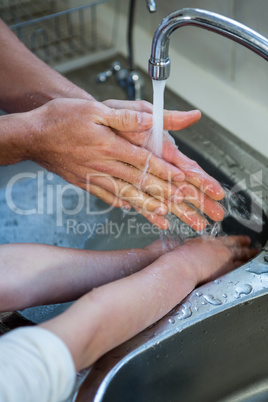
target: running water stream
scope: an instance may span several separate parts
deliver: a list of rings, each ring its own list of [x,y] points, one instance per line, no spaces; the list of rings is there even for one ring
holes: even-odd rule
[[[163,137],[164,127],[163,123],[164,101],[164,93],[166,80],[152,80],[153,84],[153,122],[152,135],[148,144],[147,147],[151,152],[159,157],[162,157],[163,145]],[[221,203],[225,211],[225,217],[232,216],[238,220],[246,222],[250,220],[257,224],[261,224],[262,218],[251,211],[250,215],[246,207],[241,210],[241,206],[245,204],[245,198],[240,194],[232,194],[232,192],[227,186],[223,185],[226,194],[225,198]],[[163,246],[173,247],[184,242],[188,237],[196,237],[198,233],[189,227],[187,231],[179,229],[184,225],[175,215],[168,213],[167,217],[171,228],[159,234],[162,241]],[[218,235],[225,235],[220,222],[214,222],[206,217],[209,223],[204,232],[199,234],[205,236],[214,237]],[[144,170],[143,178],[147,174],[149,162]]]
[[[166,80],[152,80],[153,86],[153,124],[151,142],[150,140],[149,148],[153,154],[157,156],[162,157],[163,147],[163,140],[164,124],[163,120],[164,106],[164,93],[166,82]],[[167,218],[171,227],[163,232],[160,232],[160,236],[163,246],[170,248],[170,247],[174,247],[183,241],[176,231],[171,230],[174,225],[174,220],[178,218],[169,214],[166,218]]]
[[[166,80],[153,80],[153,125],[151,145],[150,149],[156,156],[162,157],[163,145],[163,121],[164,99],[164,92]]]

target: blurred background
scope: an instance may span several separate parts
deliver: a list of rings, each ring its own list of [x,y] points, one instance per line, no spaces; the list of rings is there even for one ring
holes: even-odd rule
[[[172,36],[170,44],[171,75],[167,82],[167,86],[183,98],[258,151],[267,156],[268,102],[268,67],[267,62],[243,47],[223,37],[196,27],[186,27],[176,31]],[[88,64],[107,59],[119,53],[128,57],[127,35],[130,1],[122,0],[101,0],[97,1],[75,0],[0,0],[0,15],[26,45],[43,60],[63,73],[67,72]],[[267,17],[268,11],[268,2],[264,0],[186,0],[156,1],[156,10],[153,14],[148,11],[145,0],[135,0],[133,10],[133,45],[134,63],[137,68],[142,68],[146,75],[152,40],[155,30],[163,18],[173,11],[186,7],[206,9],[234,19],[250,27],[267,37],[268,33]]]

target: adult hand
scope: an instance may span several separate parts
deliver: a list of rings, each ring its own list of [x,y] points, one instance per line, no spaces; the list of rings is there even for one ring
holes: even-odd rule
[[[189,158],[178,150],[171,135],[166,131],[164,131],[163,153],[162,157],[166,161],[180,169],[185,174],[185,180],[173,183],[176,187],[179,195],[183,195],[184,202],[179,202],[181,198],[175,199],[169,203],[170,210],[183,221],[196,230],[203,230],[206,225],[206,221],[197,211],[197,209],[203,212],[214,221],[221,221],[224,216],[224,210],[217,201],[221,200],[224,196],[224,191],[218,182],[204,171],[197,163]],[[200,119],[201,115],[200,111],[196,110],[185,112],[164,110],[164,130],[181,130],[195,123]],[[103,103],[108,106],[117,109],[127,108],[133,110],[146,112],[152,114],[152,104],[145,101],[128,101],[108,100]],[[152,130],[140,132],[126,131],[122,132],[118,131],[118,134],[133,144],[150,149]]]
[[[4,23],[0,20],[0,37],[2,41],[2,56],[0,62],[0,99],[1,109],[10,112],[26,112],[38,107],[55,98],[90,99],[93,110],[81,114],[81,121],[68,113],[76,112],[80,115],[79,105],[74,110],[69,103],[61,118],[55,111],[60,105],[48,106],[51,113],[43,124],[42,132],[48,124],[50,128],[50,137],[43,138],[38,145],[37,154],[32,156],[37,162],[62,176],[68,181],[85,189],[86,175],[85,170],[91,167],[93,171],[91,179],[90,192],[115,206],[132,206],[164,230],[169,224],[163,216],[168,209],[195,229],[200,231],[206,227],[206,221],[189,203],[203,211],[214,220],[221,220],[224,214],[222,208],[212,200],[222,199],[225,194],[217,182],[203,172],[201,168],[178,151],[166,135],[163,151],[163,158],[168,164],[142,151],[140,147],[150,135],[148,129],[153,123],[145,124],[146,115],[140,112],[146,112],[152,117],[152,105],[146,102],[110,101],[105,102],[106,106],[116,109],[125,109],[118,111],[104,108],[87,93],[56,72],[31,53],[18,39]],[[7,140],[8,122],[3,121],[4,134],[0,140],[0,163],[15,163],[22,159],[16,136],[18,125],[30,125],[31,117],[25,122],[17,114],[16,121],[11,125]],[[194,123],[200,118],[200,112],[196,111],[188,113],[165,111],[165,130],[178,130]],[[106,149],[96,151],[96,138],[91,142],[94,132],[90,131],[100,125],[107,126],[105,132],[98,130],[99,140],[106,144]],[[100,158],[97,168],[90,165],[91,160],[90,149]],[[52,126],[57,121],[58,128],[62,130],[65,122],[64,132],[55,136]],[[142,172],[147,162],[151,173],[141,180]],[[93,178],[95,173],[106,173],[108,177]],[[88,120],[95,119],[95,111],[97,115],[96,124],[89,124]],[[80,126],[80,132],[73,127],[69,128],[68,124]],[[139,112],[130,114],[126,109],[133,109]],[[119,136],[128,140],[119,142]],[[16,73],[18,64],[20,68],[20,74]],[[22,146],[27,135],[23,134]],[[130,143],[139,147],[131,148]],[[85,128],[87,123],[88,130],[87,136]],[[138,117],[142,119],[139,125]],[[182,202],[184,198],[188,203]]]
[[[167,179],[171,179],[173,183],[179,183],[184,179],[184,175],[179,168],[151,154],[147,149],[134,145],[118,134],[127,133],[133,130],[143,136],[152,125],[152,114],[125,109],[116,110],[94,100],[68,99],[56,99],[28,113],[33,121],[34,127],[38,127],[38,131],[29,137],[28,158],[59,175],[69,182],[86,190],[113,206],[120,207],[134,207],[150,221],[163,229],[167,228],[168,224],[164,216],[168,210],[168,200],[173,196],[179,202],[183,200],[183,195],[176,185],[170,183]],[[149,160],[150,174],[146,175],[146,180],[142,180],[144,169]]]
[[[179,152],[169,137],[165,138],[163,155],[166,160],[159,158],[140,146],[144,139],[148,138],[152,122],[151,105],[144,102],[122,102],[127,108],[114,109],[95,100],[65,99],[56,99],[29,113],[36,116],[40,129],[37,135],[31,136],[30,158],[50,170],[58,174],[69,182],[82,188],[102,199],[109,204],[117,207],[134,208],[146,217],[149,221],[163,229],[168,228],[168,221],[164,218],[169,208],[177,216],[196,230],[204,230],[207,221],[193,208],[183,202],[184,199],[203,211],[214,220],[222,220],[224,213],[222,207],[213,199],[220,199],[225,195],[219,184],[192,161]],[[184,112],[165,112],[165,129],[182,128],[192,124],[200,118],[200,111],[188,112],[186,117]],[[151,173],[144,175],[144,170],[147,165]],[[120,101],[110,101],[111,103],[121,105]],[[185,172],[180,169],[180,164]]]

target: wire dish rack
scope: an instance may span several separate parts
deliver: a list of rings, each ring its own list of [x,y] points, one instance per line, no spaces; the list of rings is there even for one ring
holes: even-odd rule
[[[109,0],[87,1],[88,2],[80,5],[78,0],[0,0],[0,16],[24,44],[35,54],[46,63],[52,66],[59,66],[59,70],[68,70],[72,68],[72,62],[78,63],[83,60],[87,61],[91,59],[95,60],[104,53],[107,58],[107,51],[112,50],[116,41],[120,0]],[[103,13],[109,13],[109,19],[111,23],[109,27],[101,22]]]

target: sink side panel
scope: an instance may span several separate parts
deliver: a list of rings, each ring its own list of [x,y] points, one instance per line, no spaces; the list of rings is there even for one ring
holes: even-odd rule
[[[117,401],[140,402],[156,401],[163,402],[215,402],[253,384],[268,377],[267,349],[268,333],[268,297],[267,295],[242,304],[200,322],[175,334],[158,345],[139,354],[122,366],[109,383],[105,393],[98,401],[107,402]]]

